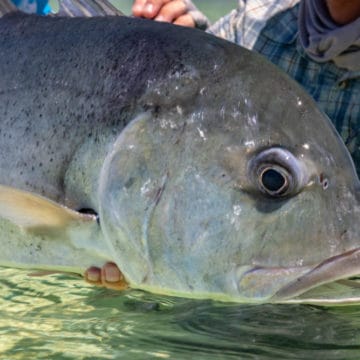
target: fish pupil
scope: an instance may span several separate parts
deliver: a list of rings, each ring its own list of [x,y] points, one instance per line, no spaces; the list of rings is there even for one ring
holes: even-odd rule
[[[266,169],[262,174],[262,184],[267,191],[274,193],[272,192],[277,192],[282,189],[285,185],[286,184],[286,180],[283,175],[279,172],[273,169]]]

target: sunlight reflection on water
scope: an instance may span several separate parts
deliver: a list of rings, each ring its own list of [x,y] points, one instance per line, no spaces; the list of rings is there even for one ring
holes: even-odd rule
[[[360,359],[360,307],[326,308],[308,306],[282,305],[248,306],[156,296],[138,291],[117,292],[88,286],[82,280],[62,275],[39,277],[30,277],[23,271],[8,269],[0,269],[1,298],[0,303],[0,347],[1,359],[153,359],[230,359],[234,358],[249,359],[308,359],[313,358],[336,359]]]

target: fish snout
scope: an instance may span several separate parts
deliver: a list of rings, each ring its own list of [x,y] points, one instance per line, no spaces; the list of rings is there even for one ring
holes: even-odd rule
[[[329,258],[316,265],[309,266],[289,267],[269,267],[253,266],[255,267],[243,266],[239,267],[236,272],[237,284],[237,288],[239,295],[247,301],[261,303],[265,302],[282,303],[301,303],[326,304],[337,304],[360,303],[360,288],[359,284],[360,266],[360,248],[356,248]]]
[[[294,282],[298,278],[307,273],[311,268],[307,266],[292,267],[288,268],[284,267],[241,266],[236,269],[236,279],[237,289],[240,296],[252,302],[267,302],[272,301],[273,296],[281,289],[290,283]]]
[[[328,258],[312,269],[281,288],[276,293],[273,297],[274,301],[290,299],[303,294],[310,290],[321,286],[322,285],[342,280],[360,276],[360,248],[357,248],[329,258]]]

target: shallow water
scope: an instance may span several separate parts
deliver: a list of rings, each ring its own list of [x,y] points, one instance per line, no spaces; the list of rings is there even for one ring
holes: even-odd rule
[[[63,275],[55,275],[40,277],[29,277],[25,271],[9,269],[0,269],[0,356],[2,360],[11,359],[189,359],[360,359],[360,307],[327,308],[301,305],[276,305],[248,306],[157,296],[137,291],[118,292],[89,286],[79,279]]]

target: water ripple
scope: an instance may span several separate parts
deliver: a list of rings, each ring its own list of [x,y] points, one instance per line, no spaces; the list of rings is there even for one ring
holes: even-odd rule
[[[0,269],[0,287],[2,295],[0,301],[0,347],[1,359],[131,359],[238,359],[307,359],[311,358],[342,359],[360,359],[360,307],[333,308],[293,305],[278,305],[248,306],[157,296],[138,291],[117,292],[86,285],[82,280],[62,275],[55,275],[38,278],[30,277],[23,271]]]

